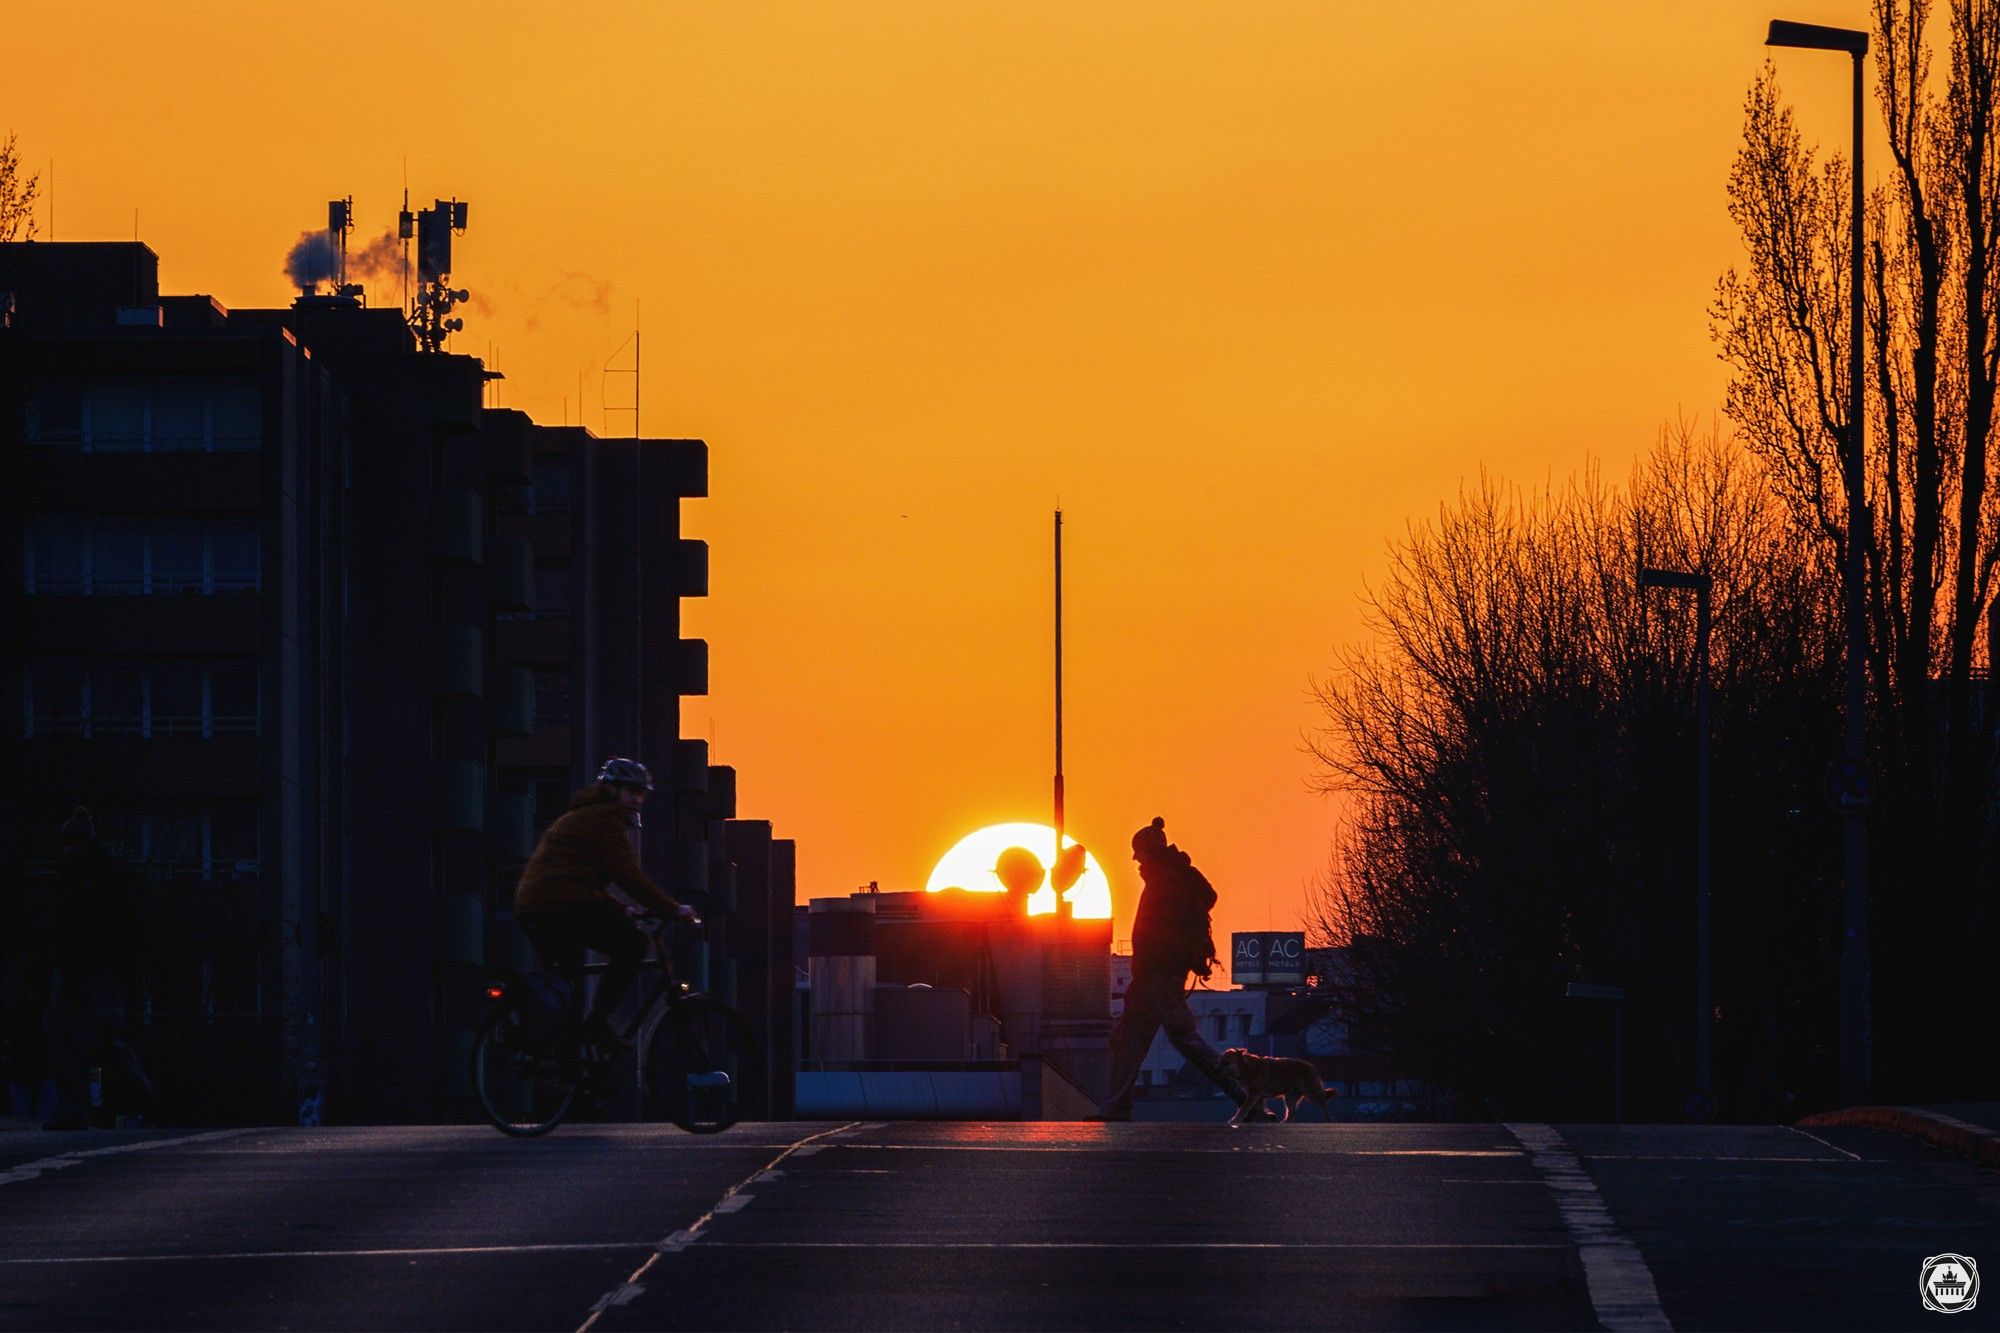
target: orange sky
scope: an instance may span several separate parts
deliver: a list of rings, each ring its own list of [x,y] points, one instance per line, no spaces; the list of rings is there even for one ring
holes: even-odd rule
[[[454,349],[498,360],[502,404],[606,428],[599,370],[643,315],[645,432],[709,440],[712,498],[688,505],[688,530],[712,542],[712,598],[690,605],[686,632],[710,639],[713,695],[686,703],[683,726],[740,769],[741,807],[799,840],[802,895],[921,885],[938,854],[980,824],[1047,816],[1050,766],[1049,510],[1067,509],[1070,825],[1113,873],[1123,937],[1137,892],[1125,840],[1155,813],[1222,890],[1216,930],[1295,927],[1338,813],[1307,790],[1308,681],[1363,632],[1358,601],[1387,544],[1484,467],[1531,484],[1598,457],[1617,476],[1673,415],[1711,413],[1723,386],[1704,317],[1716,275],[1738,254],[1722,191],[1768,17],[1862,25],[1864,3],[1364,3],[620,4],[461,3],[324,6],[133,2],[10,6],[1,117],[32,167],[55,160],[56,239],[144,238],[162,257],[162,285],[246,306],[287,301],[281,258],[333,196],[354,195],[363,237],[392,225],[407,159],[412,198],[471,201],[455,279],[477,297]],[[1810,136],[1845,135],[1846,61],[1788,52],[1779,65]]]

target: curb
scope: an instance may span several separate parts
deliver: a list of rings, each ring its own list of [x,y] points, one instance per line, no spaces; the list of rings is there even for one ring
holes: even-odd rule
[[[1866,1106],[1819,1113],[1796,1122],[1803,1127],[1858,1127],[1885,1130],[1921,1140],[1985,1165],[2000,1166],[2000,1135],[1980,1126],[1939,1113],[1908,1107]]]

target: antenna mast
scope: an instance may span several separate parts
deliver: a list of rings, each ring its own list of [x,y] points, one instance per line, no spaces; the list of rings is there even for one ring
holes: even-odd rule
[[[1062,511],[1058,507],[1054,514],[1054,561],[1055,771],[1053,785],[1053,818],[1055,833],[1055,860],[1051,862],[1051,886],[1054,887],[1055,868],[1062,858],[1065,829],[1065,797],[1063,763],[1063,610]],[[1055,910],[1059,917],[1071,914],[1061,892],[1056,890]]]

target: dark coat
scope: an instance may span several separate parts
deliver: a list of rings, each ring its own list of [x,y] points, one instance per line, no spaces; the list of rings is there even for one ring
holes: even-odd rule
[[[643,907],[671,916],[678,904],[645,873],[630,839],[632,817],[604,787],[593,785],[574,794],[567,812],[545,831],[522,875],[514,900],[515,913],[521,914],[566,904],[612,901],[605,885],[615,884]]]
[[[1180,976],[1192,971],[1207,979],[1216,956],[1211,932],[1210,912],[1217,900],[1215,889],[1177,846],[1168,845],[1163,852],[1147,855],[1139,863],[1144,886],[1132,931],[1134,974],[1165,973]]]

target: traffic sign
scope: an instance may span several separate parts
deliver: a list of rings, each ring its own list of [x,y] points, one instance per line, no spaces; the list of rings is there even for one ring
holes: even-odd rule
[[[1828,803],[1839,813],[1858,813],[1867,809],[1873,800],[1872,777],[1864,761],[1853,759],[1843,758],[1828,764],[1823,781],[1823,790]]]

